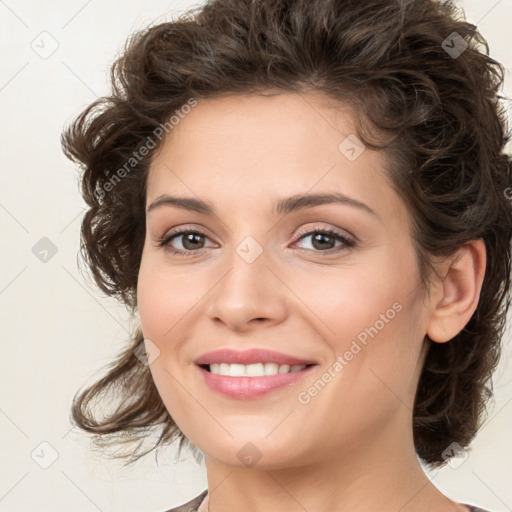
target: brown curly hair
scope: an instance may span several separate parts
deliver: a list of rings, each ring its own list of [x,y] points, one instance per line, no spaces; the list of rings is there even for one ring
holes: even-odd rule
[[[505,73],[502,65],[489,57],[488,43],[451,1],[425,0],[212,0],[172,21],[151,26],[132,34],[111,70],[112,93],[91,103],[61,134],[65,156],[82,165],[82,193],[88,207],[81,229],[81,253],[102,291],[123,301],[134,314],[136,310],[136,287],[145,234],[145,184],[149,167],[164,138],[157,136],[186,103],[227,94],[262,94],[269,90],[300,93],[319,90],[335,102],[349,104],[357,114],[357,134],[367,147],[386,152],[389,178],[408,208],[412,221],[412,234],[425,293],[435,272],[435,258],[450,256],[467,241],[483,238],[487,254],[487,266],[478,306],[465,328],[448,343],[430,343],[418,386],[413,415],[415,449],[424,462],[434,467],[444,464],[443,452],[454,440],[464,447],[470,443],[482,421],[492,390],[491,375],[498,362],[510,296],[512,213],[506,190],[512,185],[512,157],[503,150],[510,137],[499,91]],[[153,382],[148,366],[140,362],[135,352],[144,339],[139,329],[102,379],[74,396],[71,419],[82,429],[95,434],[96,443],[108,445],[143,439],[152,428],[161,432],[153,449],[178,439],[198,453],[168,414]],[[97,409],[106,394],[117,403],[116,408],[100,419]],[[133,462],[150,451],[130,456]]]

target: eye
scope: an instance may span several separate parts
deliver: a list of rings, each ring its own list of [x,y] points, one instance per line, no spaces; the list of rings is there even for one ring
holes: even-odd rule
[[[207,235],[201,231],[189,229],[180,229],[167,234],[158,241],[158,245],[175,254],[180,255],[186,255],[197,251],[206,247],[204,239],[208,239]],[[180,247],[173,247],[172,242],[176,241],[180,241],[181,238]]]
[[[186,229],[183,228],[166,234],[158,241],[158,246],[178,256],[187,256],[206,248],[205,240],[209,240],[208,236],[204,233],[196,229]],[[355,246],[356,242],[352,239],[334,229],[326,228],[324,229],[315,229],[299,233],[299,237],[295,244],[312,236],[311,245],[312,249],[306,247],[306,250],[314,250],[314,252],[334,252]],[[176,247],[174,244],[178,242],[181,247]],[[212,244],[210,247],[216,245]]]
[[[355,244],[354,240],[340,233],[333,229],[328,228],[324,229],[318,229],[310,230],[300,234],[298,241],[304,240],[309,237],[314,237],[310,240],[312,248],[317,250],[314,252],[330,252],[340,247],[341,246],[345,246],[340,249],[353,247]],[[336,242],[340,242],[338,246],[335,246]]]

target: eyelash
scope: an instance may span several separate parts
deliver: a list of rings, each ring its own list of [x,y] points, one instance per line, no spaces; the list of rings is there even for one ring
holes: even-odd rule
[[[331,254],[340,250],[347,249],[354,247],[356,244],[355,240],[351,239],[335,230],[330,228],[320,228],[318,229],[308,230],[298,233],[295,243],[309,236],[319,234],[328,235],[343,243],[345,247],[336,247],[323,251],[317,250],[313,250],[313,252]],[[179,256],[189,256],[204,248],[202,248],[196,251],[191,250],[185,251],[178,249],[172,248],[169,244],[173,239],[186,234],[193,234],[208,237],[206,234],[195,229],[182,229],[180,230],[174,231],[165,235],[158,240],[158,246],[164,248],[173,254]],[[312,251],[309,249],[301,249],[307,251]]]

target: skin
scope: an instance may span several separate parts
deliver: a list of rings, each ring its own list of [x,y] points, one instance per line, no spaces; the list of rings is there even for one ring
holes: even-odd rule
[[[439,263],[443,279],[432,286],[430,296],[423,297],[410,229],[410,218],[403,202],[390,186],[384,170],[386,154],[366,149],[352,162],[337,148],[347,135],[355,133],[350,109],[330,104],[320,93],[271,95],[239,95],[203,100],[172,130],[152,164],[148,176],[147,207],[164,194],[198,198],[212,205],[216,215],[207,215],[164,204],[146,213],[147,229],[138,282],[138,305],[143,334],[161,352],[149,367],[164,404],[182,431],[206,456],[210,511],[292,512],[357,511],[408,512],[466,510],[440,493],[425,475],[415,456],[411,424],[413,401],[425,354],[425,333],[436,342],[448,342],[466,325],[477,305],[485,267],[485,248],[481,239],[467,243],[453,258]],[[318,362],[313,373],[294,385],[254,400],[236,400],[218,394],[205,385],[192,361],[201,354],[219,348],[248,349],[269,348]],[[364,329],[371,326],[397,302],[402,308],[307,405],[296,398],[318,380]],[[376,215],[346,204],[324,204],[284,214],[273,213],[273,202],[290,195],[340,192],[368,205]],[[193,246],[177,235],[167,246],[189,252],[181,257],[158,245],[158,240],[176,226],[205,232]],[[314,234],[302,237],[301,232],[330,227],[358,241],[352,248],[330,237],[324,246],[314,243]],[[251,264],[235,251],[248,235],[255,239],[263,251]],[[236,454],[250,441],[262,457],[251,467]]]

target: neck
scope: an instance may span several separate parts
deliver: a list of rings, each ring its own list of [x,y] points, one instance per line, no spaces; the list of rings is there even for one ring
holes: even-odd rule
[[[435,510],[442,512],[467,510],[441,494],[427,477],[416,458],[411,429],[398,430],[390,424],[388,429],[381,429],[377,436],[374,431],[368,436],[360,436],[361,441],[347,443],[351,447],[328,447],[324,450],[315,450],[315,454],[304,456],[308,463],[284,466],[280,463],[249,467],[234,467],[206,455],[206,464],[208,484],[208,512],[224,512],[228,510],[243,510],[247,512],[305,512],[321,512],[328,510],[335,512],[366,512],[373,509],[382,512],[425,512]]]

